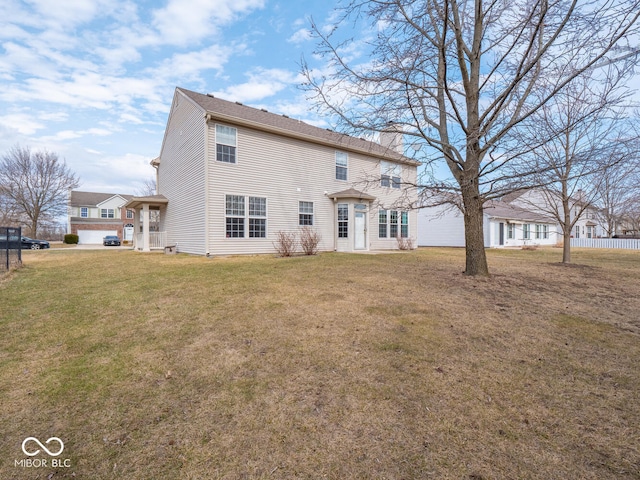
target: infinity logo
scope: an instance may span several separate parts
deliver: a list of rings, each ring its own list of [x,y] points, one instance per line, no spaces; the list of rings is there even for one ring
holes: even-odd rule
[[[27,437],[22,443],[22,449],[25,454],[29,456],[33,456],[37,455],[40,451],[39,449],[34,452],[29,452],[24,446],[30,441],[34,442],[43,450],[49,455],[54,457],[60,455],[64,449],[64,445],[61,439],[54,437],[49,438],[45,443],[48,444],[52,441],[57,441],[60,445],[60,450],[55,453],[52,452],[36,438],[34,437]]]

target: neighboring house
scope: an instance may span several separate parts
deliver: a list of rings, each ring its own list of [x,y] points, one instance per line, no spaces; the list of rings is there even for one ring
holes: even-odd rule
[[[518,207],[501,201],[486,202],[483,216],[484,232],[484,247],[506,247],[532,245],[555,245],[559,240],[557,225],[554,219]],[[418,246],[444,246],[461,247],[465,246],[464,223],[463,215],[459,208],[451,203],[437,206],[421,208],[418,213]]]
[[[607,236],[606,230],[599,221],[600,216],[596,207],[586,204],[579,198],[573,198],[569,200],[570,212],[570,218],[572,222],[578,217],[572,230],[571,236],[574,238],[598,238]],[[532,189],[524,191],[516,192],[505,196],[502,200],[519,207],[548,216],[552,210],[562,211],[562,206],[559,199],[555,199],[540,189]],[[561,232],[559,225],[557,230]],[[559,218],[563,218],[561,214]]]
[[[179,252],[207,255],[257,253],[273,253],[278,232],[297,232],[303,227],[310,227],[321,235],[319,251],[366,251],[398,248],[397,236],[417,239],[417,214],[405,205],[415,201],[415,193],[405,187],[405,183],[415,184],[418,163],[402,155],[402,134],[391,131],[381,136],[381,144],[315,127],[295,119],[190,91],[176,88],[160,154],[152,163],[157,170],[157,196],[133,198],[125,206],[141,211],[143,219],[153,208],[160,212],[160,231],[156,237],[147,232],[136,238],[136,248],[146,250],[158,246],[176,245]]]
[[[131,200],[134,196],[119,194],[71,191],[68,206],[68,222],[67,233],[79,235],[79,244],[95,244],[102,243],[104,235],[116,235],[125,240],[133,240],[135,210],[124,208],[124,204]]]

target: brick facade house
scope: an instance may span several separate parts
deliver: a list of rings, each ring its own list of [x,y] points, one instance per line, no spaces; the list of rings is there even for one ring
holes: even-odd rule
[[[123,240],[131,241],[133,236],[134,217],[135,213],[132,209],[123,208],[124,204],[131,199],[132,195],[104,193],[72,191],[70,195],[68,207],[68,220],[67,233],[79,235],[79,244],[93,244],[102,243],[102,238],[107,235],[116,235]]]

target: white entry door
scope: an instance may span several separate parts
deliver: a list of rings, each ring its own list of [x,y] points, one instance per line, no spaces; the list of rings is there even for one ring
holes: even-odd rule
[[[366,249],[366,219],[365,212],[357,211],[355,213],[355,243],[354,248],[360,250]]]

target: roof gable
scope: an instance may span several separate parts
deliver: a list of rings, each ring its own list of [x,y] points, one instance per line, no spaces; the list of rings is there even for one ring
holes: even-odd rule
[[[122,198],[122,204],[134,196],[131,195],[107,193],[72,191],[70,195],[70,200],[69,202],[70,206],[79,207],[96,207],[106,202],[115,197]]]

